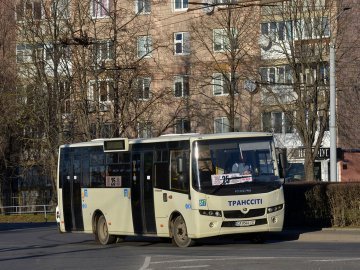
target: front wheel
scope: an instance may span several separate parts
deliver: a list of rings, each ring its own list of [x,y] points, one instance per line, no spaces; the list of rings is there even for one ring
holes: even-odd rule
[[[178,216],[174,221],[173,223],[172,230],[173,237],[172,239],[174,244],[179,247],[188,247],[193,245],[194,244],[194,240],[191,239],[188,235],[186,224],[182,216]]]
[[[96,238],[102,245],[106,245],[114,243],[116,241],[116,237],[114,235],[110,235],[108,231],[107,223],[105,218],[102,214],[98,220],[96,230]]]

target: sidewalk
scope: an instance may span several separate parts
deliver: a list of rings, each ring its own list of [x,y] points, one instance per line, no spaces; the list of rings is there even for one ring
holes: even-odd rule
[[[343,242],[360,243],[360,228],[330,228],[316,229],[309,228],[305,229],[286,229],[278,235],[280,239],[287,240],[292,240],[306,242]]]

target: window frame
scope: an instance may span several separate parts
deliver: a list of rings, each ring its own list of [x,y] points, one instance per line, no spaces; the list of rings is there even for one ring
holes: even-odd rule
[[[23,22],[28,20],[29,19],[36,21],[42,20],[44,17],[44,9],[43,4],[41,0],[21,0],[16,3],[15,10],[15,20],[18,22]],[[28,6],[26,6],[30,4],[31,6],[31,15],[29,18],[27,15]],[[21,16],[19,16],[19,12],[22,5],[21,12]],[[38,18],[37,14],[38,15],[40,16]],[[40,6],[36,7],[36,5]],[[38,8],[41,10],[36,9]]]
[[[99,105],[99,110],[102,111],[108,111],[109,109],[110,104],[114,101],[114,89],[113,80],[109,79],[105,79],[103,80],[90,80],[89,83],[87,95],[87,99],[90,103],[89,104],[90,106],[94,106],[94,102],[98,103]],[[102,90],[103,83],[106,83],[106,95],[102,94]],[[106,96],[106,99],[103,99],[104,96]],[[96,90],[99,93],[95,93]]]
[[[70,18],[70,1],[72,0],[52,0],[51,3],[51,13],[54,18],[55,18],[55,14],[57,15],[56,18],[59,19],[66,20]]]
[[[190,133],[191,131],[191,121],[187,118],[177,118],[175,121],[174,128],[174,132],[175,134],[179,134]],[[188,126],[188,128],[185,127]]]
[[[281,111],[270,111],[266,112],[263,112],[261,117],[262,131],[266,132],[270,132],[276,134],[293,134],[295,131],[295,125],[288,120],[290,118],[290,114],[294,115],[294,112],[290,111],[285,112]],[[265,124],[264,120],[265,116],[267,119],[267,123]],[[281,118],[276,118],[277,115],[281,115]],[[276,121],[280,119],[280,122]]]
[[[214,133],[226,133],[230,132],[230,122],[228,118],[226,117],[218,117],[214,118]],[[217,124],[220,125],[221,128],[220,131],[218,131]]]
[[[151,77],[138,77],[136,81],[136,94],[137,100],[144,101],[149,100],[151,97]],[[140,87],[140,83],[141,85],[141,90]],[[140,90],[141,92],[141,97],[140,94]]]
[[[174,55],[189,55],[190,53],[190,33],[188,32],[175,32],[174,35]],[[178,44],[180,44],[181,52],[177,52]],[[178,36],[181,36],[181,40],[177,39]]]
[[[135,13],[138,14],[150,14],[151,12],[151,0],[135,0]],[[141,10],[140,8],[141,5]],[[149,10],[146,9],[148,8]]]
[[[138,122],[137,124],[137,128],[138,138],[152,138],[152,122],[150,121],[146,121],[142,122]]]
[[[94,19],[99,19],[108,18],[110,15],[110,8],[111,0],[91,0],[91,17]],[[103,1],[105,1],[106,2],[104,6]]]
[[[94,62],[98,64],[103,62],[104,61],[114,60],[114,41],[110,40],[100,40],[93,44],[93,56]],[[105,51],[104,49],[105,46]],[[104,56],[105,54],[105,58]]]
[[[152,55],[152,39],[151,35],[142,35],[137,37],[137,54],[138,58],[150,58]]]
[[[188,10],[189,5],[189,1],[187,0],[174,0],[173,3],[173,10],[176,12],[180,11],[184,11]],[[177,7],[177,3],[179,3],[180,7]]]
[[[174,96],[177,98],[189,97],[189,76],[185,75],[179,75],[174,77]],[[181,87],[180,91],[181,91],[180,95],[177,95],[178,90],[177,89],[177,85],[180,85]]]

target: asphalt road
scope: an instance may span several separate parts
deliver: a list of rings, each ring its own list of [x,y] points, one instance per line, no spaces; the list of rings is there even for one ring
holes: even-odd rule
[[[25,270],[40,269],[132,269],[136,270],[179,269],[288,269],[295,270],[302,269],[360,269],[360,230],[333,230],[300,232],[296,231],[287,231],[281,234],[271,236],[265,244],[250,244],[246,238],[240,236],[234,237],[222,237],[202,240],[194,247],[182,249],[173,246],[170,242],[155,238],[142,238],[128,237],[126,242],[105,246],[101,246],[96,243],[91,235],[77,233],[67,234],[58,233],[55,225],[34,226],[18,225],[0,225],[0,270],[21,269]]]

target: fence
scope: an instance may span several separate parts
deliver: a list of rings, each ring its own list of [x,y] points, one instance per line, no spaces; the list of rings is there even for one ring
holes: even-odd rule
[[[17,214],[15,215],[28,214],[44,214],[45,221],[47,218],[47,214],[51,213],[55,213],[55,208],[57,208],[53,205],[28,205],[26,206],[8,206],[0,207],[0,214],[12,215]]]

